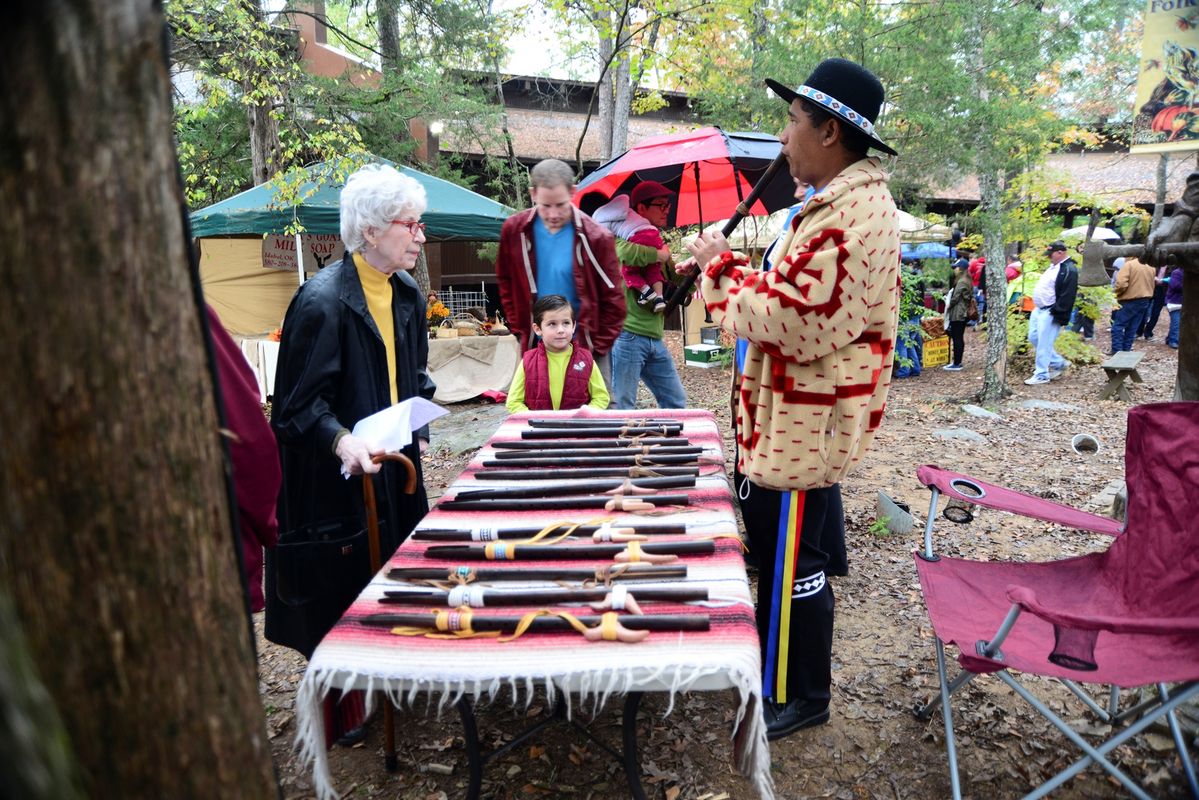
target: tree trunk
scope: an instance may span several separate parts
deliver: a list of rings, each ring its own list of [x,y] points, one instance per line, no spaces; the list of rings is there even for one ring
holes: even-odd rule
[[[612,156],[612,124],[614,107],[613,88],[613,72],[611,65],[614,58],[615,44],[612,38],[600,35],[597,59],[601,70],[601,74],[596,86],[598,124],[601,134],[600,163],[607,162]],[[597,13],[597,27],[601,24]]]
[[[999,402],[1008,392],[1006,381],[1007,353],[1007,313],[1005,268],[1002,226],[1002,204],[1003,190],[999,173],[995,171],[984,171],[979,177],[981,218],[984,240],[983,254],[986,261],[986,297],[987,350],[983,384],[979,400],[982,404]]]
[[[6,756],[0,762],[0,786],[4,786],[4,796],[29,800],[73,800],[83,798],[70,741],[48,691],[40,679],[28,651],[28,645],[6,588],[0,584],[0,707],[5,710],[0,716],[0,751]]]
[[[378,0],[377,9],[377,24],[383,74],[399,75],[402,70],[399,51],[399,41],[398,4],[397,0]]]
[[[1169,153],[1161,153],[1156,171],[1156,191],[1155,202],[1150,227],[1151,231],[1156,228],[1162,217],[1164,212],[1167,184]]]
[[[634,86],[631,85],[630,72],[630,57],[626,43],[617,54],[616,71],[613,81],[614,85],[614,96],[611,125],[610,152],[608,158],[618,155],[627,149],[629,119]]]
[[[255,185],[260,185],[270,180],[278,172],[281,147],[277,120],[273,114],[274,98],[260,98],[255,102],[246,106],[245,111],[250,132],[252,178]],[[245,76],[241,83],[244,97],[254,97],[258,82],[255,64],[251,62],[242,65]],[[241,0],[257,22],[263,21],[260,0]]]
[[[12,594],[33,663],[70,737],[87,797],[202,797],[273,798],[277,796],[228,507],[226,472],[198,301],[198,279],[189,272],[175,157],[161,6],[151,0],[47,0],[11,6],[0,34],[0,72],[21,91],[0,97],[0,207],[0,280],[7,304],[0,320],[0,374],[10,376],[0,397],[0,414],[10,421],[0,453],[0,583]],[[45,739],[53,730],[39,728],[32,735]]]

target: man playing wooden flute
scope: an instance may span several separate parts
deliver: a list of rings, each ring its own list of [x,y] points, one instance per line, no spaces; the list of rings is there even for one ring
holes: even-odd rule
[[[789,103],[788,122],[780,137],[792,176],[814,190],[784,231],[771,271],[753,269],[744,255],[733,253],[720,233],[702,235],[689,247],[703,273],[702,294],[715,321],[749,343],[737,394],[737,488],[749,541],[760,562],[757,616],[763,659],[763,690],[768,738],[776,739],[829,719],[834,598],[825,576],[847,574],[840,481],[859,460],[880,425],[890,380],[897,323],[900,247],[897,212],[878,160],[866,157],[870,147],[895,154],[873,131],[883,99],[883,86],[869,70],[841,58],[822,61],[798,90],[768,79],[772,91]]]

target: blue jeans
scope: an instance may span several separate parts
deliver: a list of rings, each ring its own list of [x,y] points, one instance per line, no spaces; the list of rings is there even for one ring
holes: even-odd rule
[[[1173,348],[1178,348],[1179,340],[1181,313],[1181,308],[1169,311],[1170,318],[1169,331],[1166,340],[1166,344]]]
[[[1054,344],[1062,326],[1054,321],[1049,309],[1036,308],[1030,313],[1028,339],[1035,349],[1035,368],[1034,377],[1042,377],[1048,379],[1050,371],[1058,371],[1063,369],[1069,364],[1055,349]]]
[[[636,407],[637,390],[640,381],[644,381],[656,400],[659,408],[678,409],[686,408],[686,397],[674,363],[662,340],[622,331],[611,351],[613,380],[611,408],[632,409]]]
[[[1149,311],[1152,298],[1147,297],[1120,301],[1120,307],[1112,313],[1112,352],[1130,351],[1138,330],[1144,322]]]

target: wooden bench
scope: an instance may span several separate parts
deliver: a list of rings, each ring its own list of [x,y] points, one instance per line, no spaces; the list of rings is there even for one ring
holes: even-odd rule
[[[1100,399],[1108,399],[1116,395],[1121,399],[1127,402],[1132,402],[1128,379],[1137,383],[1144,382],[1136,369],[1144,356],[1144,352],[1122,351],[1114,354],[1100,365],[1106,372],[1108,381],[1100,395]]]

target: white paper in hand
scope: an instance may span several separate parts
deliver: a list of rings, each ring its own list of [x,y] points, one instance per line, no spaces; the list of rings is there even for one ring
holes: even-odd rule
[[[362,419],[356,423],[352,431],[352,435],[363,440],[371,451],[397,452],[411,443],[414,432],[437,418],[448,414],[447,410],[423,398],[413,397]]]

